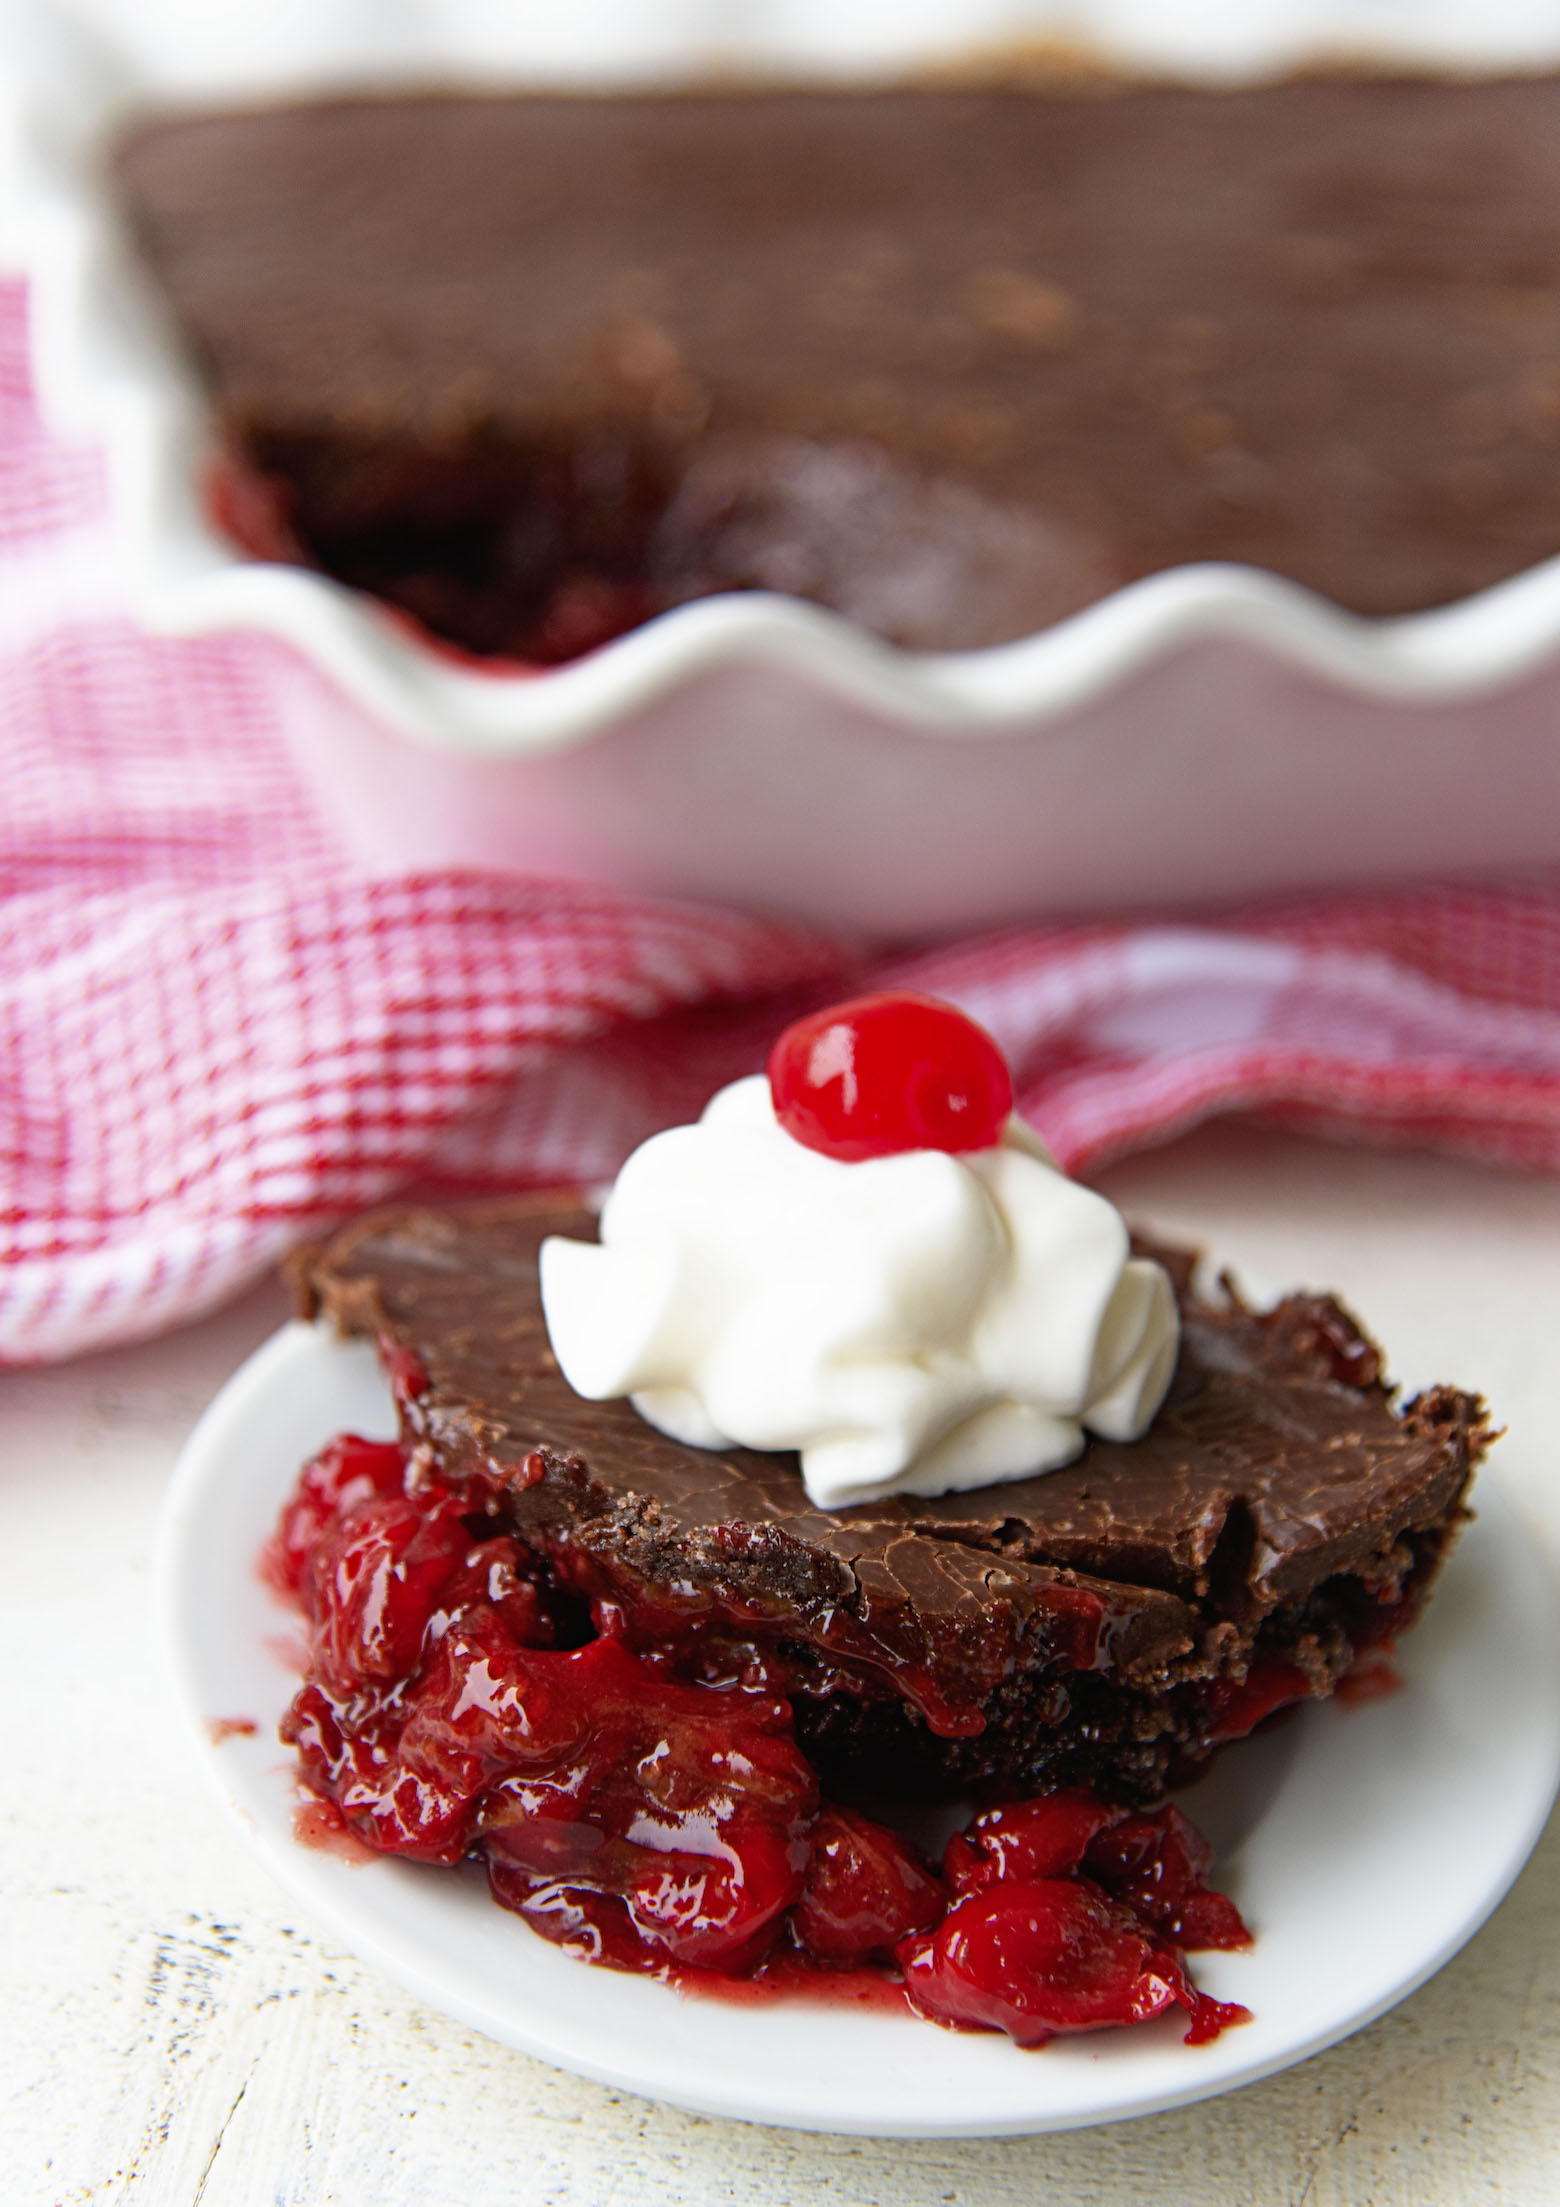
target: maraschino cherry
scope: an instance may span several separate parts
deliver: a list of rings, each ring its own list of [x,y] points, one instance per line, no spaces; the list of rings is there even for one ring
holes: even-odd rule
[[[949,1004],[907,992],[884,992],[839,1004],[795,1023],[779,1037],[767,1065],[777,1120],[796,1141],[837,1161],[856,1162],[919,1150],[969,1152],[995,1146],[1013,1106],[1012,1076],[996,1043],[980,1026]]]

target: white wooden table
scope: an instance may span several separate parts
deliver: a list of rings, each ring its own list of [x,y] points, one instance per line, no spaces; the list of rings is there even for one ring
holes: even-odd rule
[[[1101,2201],[1108,2207],[1537,2207],[1560,2197],[1560,1825],[1491,1924],[1433,1983],[1351,2042],[1276,2079],[1181,2113],[1051,2139],[915,2144],[810,2137],[691,2118],[559,2074],[431,2015],[314,1933],[233,1840],[208,1796],[189,1741],[171,1727],[147,1572],[157,1506],[178,1446],[210,1394],[283,1315],[270,1287],[217,1318],[149,1346],[0,1378],[0,2194],[4,2207],[123,2201],[173,2207],[502,2207],[506,2201],[592,2207],[736,2199],[756,2207],[976,2207]],[[1553,1542],[1560,1542],[1560,1189],[1439,1161],[1332,1150],[1276,1136],[1212,1131],[1111,1174],[1109,1188],[1135,1216],[1203,1238],[1263,1288],[1325,1282],[1355,1299],[1411,1387],[1439,1377],[1484,1388],[1510,1428],[1497,1471]]]

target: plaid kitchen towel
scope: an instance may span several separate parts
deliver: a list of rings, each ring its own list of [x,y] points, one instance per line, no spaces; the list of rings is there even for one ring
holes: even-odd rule
[[[693,1115],[716,1085],[756,1066],[783,1021],[833,995],[893,983],[953,998],[993,1029],[1013,1060],[1022,1108],[1075,1169],[1229,1110],[1351,1138],[1434,1145],[1509,1166],[1560,1170],[1560,891],[1432,890],[1269,905],[1209,915],[1014,929],[862,969],[843,946],[799,926],[566,884],[452,874],[369,880],[354,873],[295,781],[278,725],[291,664],[282,645],[256,635],[172,642],[142,635],[125,612],[95,458],[51,442],[34,412],[26,371],[23,296],[14,287],[0,299],[0,1362],[59,1358],[186,1320],[247,1285],[297,1237],[407,1187],[442,1193],[604,1178],[646,1132]]]

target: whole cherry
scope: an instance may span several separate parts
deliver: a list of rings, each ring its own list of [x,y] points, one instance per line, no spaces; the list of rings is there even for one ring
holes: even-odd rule
[[[858,1162],[922,1149],[958,1153],[995,1146],[1013,1106],[1012,1079],[1000,1049],[981,1027],[951,1005],[907,992],[886,992],[842,1003],[798,1021],[781,1035],[769,1056],[768,1073],[776,1115],[782,1127],[800,1143],[837,1161]]]

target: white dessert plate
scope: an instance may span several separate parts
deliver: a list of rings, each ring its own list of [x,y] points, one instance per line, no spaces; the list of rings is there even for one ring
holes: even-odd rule
[[[1362,1707],[1318,1706],[1227,1755],[1186,1804],[1220,1850],[1218,1876],[1257,1932],[1251,1954],[1196,1956],[1195,1977],[1214,1996],[1246,2003],[1255,2019],[1204,2048],[1187,2048],[1172,2021],[1020,2051],[999,2035],[955,2035],[905,2015],[801,2001],[736,2006],[571,1961],[490,1902],[482,1875],[379,1860],[356,1866],[294,1840],[295,1780],[274,1728],[297,1683],[281,1652],[292,1622],[258,1581],[255,1559],[299,1464],[336,1430],[391,1433],[391,1404],[370,1350],[296,1323],[268,1342],[225,1387],[193,1433],[169,1489],[159,1548],[160,1591],[180,1693],[218,1792],[258,1855],[319,1927],[433,2007],[505,2044],[608,2085],[707,2114],[822,2131],[903,2136],[1020,2135],[1172,2109],[1273,2073],[1345,2037],[1420,1985],[1475,1933],[1512,1883],[1542,1828],[1560,1780],[1560,1619],[1543,1555],[1492,1478],[1426,1617],[1402,1649],[1403,1690]],[[254,1734],[215,1735],[233,1718],[254,1722]]]

